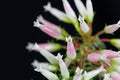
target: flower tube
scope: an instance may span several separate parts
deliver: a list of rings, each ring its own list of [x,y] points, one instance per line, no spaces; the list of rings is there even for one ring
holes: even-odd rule
[[[52,71],[56,71],[57,70],[57,66],[49,64],[50,63],[39,62],[36,60],[35,59],[32,63],[32,65],[35,69],[36,67],[38,71],[40,68],[40,67],[47,70]]]
[[[38,68],[34,69],[35,71],[39,72],[49,80],[59,80],[58,76],[51,72],[47,70],[40,67],[38,70]]]
[[[47,12],[48,11],[54,16],[60,20],[64,22],[71,23],[71,21],[65,13],[57,9],[52,7],[50,1],[48,4],[44,6],[44,8]]]
[[[82,17],[83,15],[86,20],[87,16],[87,11],[84,5],[81,0],[74,0],[76,6],[78,10]]]
[[[106,58],[110,59],[111,58],[115,58],[120,56],[120,52],[118,52],[110,50],[102,50],[101,54],[106,56]]]
[[[39,43],[38,45],[42,48],[51,52],[53,52],[61,49],[63,47],[59,44],[55,43]]]
[[[62,54],[61,56],[59,52],[56,58],[59,62],[60,69],[62,77],[65,79],[69,79],[70,75],[69,77],[69,72],[65,63],[62,59]]]
[[[101,67],[95,70],[88,72],[85,71],[84,74],[84,80],[88,80],[94,77],[100,73],[102,72],[106,72],[106,71],[102,65]]]
[[[62,29],[57,26],[58,25],[53,24],[50,22],[46,20],[41,17],[38,17],[36,21],[34,22],[34,26],[37,27],[42,31],[48,35],[54,38],[64,40],[65,39],[65,35],[67,35],[67,31],[66,33],[65,30]],[[42,24],[40,24],[41,21]]]
[[[56,58],[56,56],[55,56],[51,53],[44,49],[40,47],[39,46],[36,42],[35,44],[28,44],[28,46],[26,47],[29,51],[33,50],[37,51],[43,56],[52,64],[58,64],[58,60]]]
[[[76,57],[76,51],[72,41],[72,39],[70,35],[67,39],[66,37],[67,45],[67,54],[68,58],[73,59],[77,58]]]
[[[110,39],[110,43],[117,48],[120,49],[120,39]]]
[[[94,11],[93,13],[93,8],[91,0],[87,0],[86,3],[87,13],[89,21],[92,22],[93,21]]]
[[[76,14],[75,13],[67,0],[62,0],[65,11],[67,15],[74,24],[77,20]]]
[[[117,24],[115,24],[109,25],[104,28],[104,32],[110,34],[112,34],[120,28],[120,22],[119,20]]]

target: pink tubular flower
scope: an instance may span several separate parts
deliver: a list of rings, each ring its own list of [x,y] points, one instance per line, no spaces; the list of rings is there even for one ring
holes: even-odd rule
[[[41,30],[45,33],[52,37],[57,39],[61,39],[64,40],[65,39],[63,33],[62,34],[62,29],[57,26],[58,25],[53,24],[50,22],[42,18],[42,16],[39,16],[35,22],[34,21],[34,26],[40,28],[40,30]],[[40,24],[41,21],[42,24]]]
[[[67,45],[67,56],[71,59],[75,59],[76,57],[76,51],[72,41],[72,39],[70,35],[67,39],[66,37]]]
[[[102,50],[102,55],[103,55],[107,56],[105,57],[109,59],[111,58],[115,58],[120,56],[120,53],[115,51],[109,50]]]
[[[61,45],[56,43],[41,43],[37,45],[41,46],[40,47],[51,52],[56,51],[60,49],[61,49]]]
[[[95,52],[94,52],[90,54],[89,54],[87,58],[88,58],[89,61],[93,62],[101,60],[101,55]]]

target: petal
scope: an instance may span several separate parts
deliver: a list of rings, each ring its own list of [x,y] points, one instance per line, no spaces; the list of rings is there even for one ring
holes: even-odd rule
[[[62,75],[64,79],[69,79],[69,72],[65,63],[62,59],[62,54],[61,56],[59,52],[57,56],[58,57],[56,57],[59,62],[59,63],[61,74]]]

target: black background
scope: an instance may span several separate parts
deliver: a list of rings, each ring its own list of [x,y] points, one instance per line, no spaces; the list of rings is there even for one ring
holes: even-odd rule
[[[48,36],[42,32],[38,29],[33,27],[33,22],[39,14],[41,14],[48,20],[59,25],[59,23],[64,25],[68,25],[63,23],[57,20],[57,19],[47,12],[44,12],[43,5],[45,5],[50,1],[52,5],[53,6],[61,10],[63,10],[62,1],[60,0],[28,0],[22,1],[4,1],[3,9],[1,9],[2,12],[4,16],[1,17],[3,17],[2,22],[3,20],[3,25],[5,29],[3,32],[2,40],[3,38],[5,42],[0,42],[3,44],[4,50],[2,54],[6,57],[2,59],[3,63],[1,63],[5,69],[3,70],[3,74],[5,74],[5,75],[2,80],[6,80],[6,78],[14,80],[46,80],[40,73],[34,72],[32,66],[31,67],[31,62],[35,59],[40,60],[38,61],[43,61],[44,58],[38,53],[34,52],[28,52],[25,48],[28,42],[39,42],[37,43],[45,42],[49,39],[51,39],[52,38]],[[120,20],[120,1],[118,0],[92,0],[93,4],[94,10],[96,13],[94,23],[93,25],[94,29],[94,33],[104,28],[104,24],[110,24],[117,23],[118,20]],[[105,35],[100,37],[107,37],[111,38],[112,37],[116,37],[114,38],[120,37],[120,30],[119,30],[115,32],[115,36],[111,35]],[[66,30],[69,30],[70,33],[74,35],[75,30],[74,32],[73,29],[75,28],[67,28],[66,26]],[[68,0],[73,7],[73,8],[77,13],[77,11],[73,2],[73,0]],[[108,43],[106,47],[111,48],[111,47]],[[82,1],[85,2],[85,0]]]

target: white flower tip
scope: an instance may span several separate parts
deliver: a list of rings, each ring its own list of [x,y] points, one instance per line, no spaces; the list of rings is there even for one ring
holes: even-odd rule
[[[41,15],[40,15],[37,17],[38,21],[42,21],[43,20],[43,16]]]
[[[51,10],[52,7],[50,2],[48,2],[47,5],[44,6],[45,11],[47,11]]]
[[[34,71],[39,72],[43,71],[42,70],[42,68],[40,66],[39,68],[35,68]]]
[[[28,46],[27,44],[26,49],[28,49],[30,51],[34,50],[38,50],[40,48],[37,43],[33,44],[34,43],[28,43]]]
[[[84,17],[82,17],[79,15],[78,21],[79,19],[80,23],[84,22]]]
[[[73,42],[72,41],[72,37],[70,35],[67,39],[66,37],[66,41],[69,43]]]
[[[34,67],[37,68],[37,67],[39,63],[37,60],[35,60],[30,64]]]
[[[32,51],[34,46],[34,44],[32,43],[28,43],[28,46],[27,44],[26,49],[29,49],[27,50]]]
[[[35,27],[39,27],[43,25],[41,23],[40,25],[38,18],[35,22],[34,20],[34,25],[33,26]]]
[[[119,25],[120,28],[120,19],[117,24]]]
[[[56,58],[58,59],[56,60],[62,60],[63,55],[62,55],[59,53],[58,53]]]
[[[101,70],[104,72],[106,72],[106,70],[103,65],[100,67],[100,71]]]
[[[82,74],[83,70],[83,68],[81,71],[79,67],[76,68],[76,73],[78,74]]]

